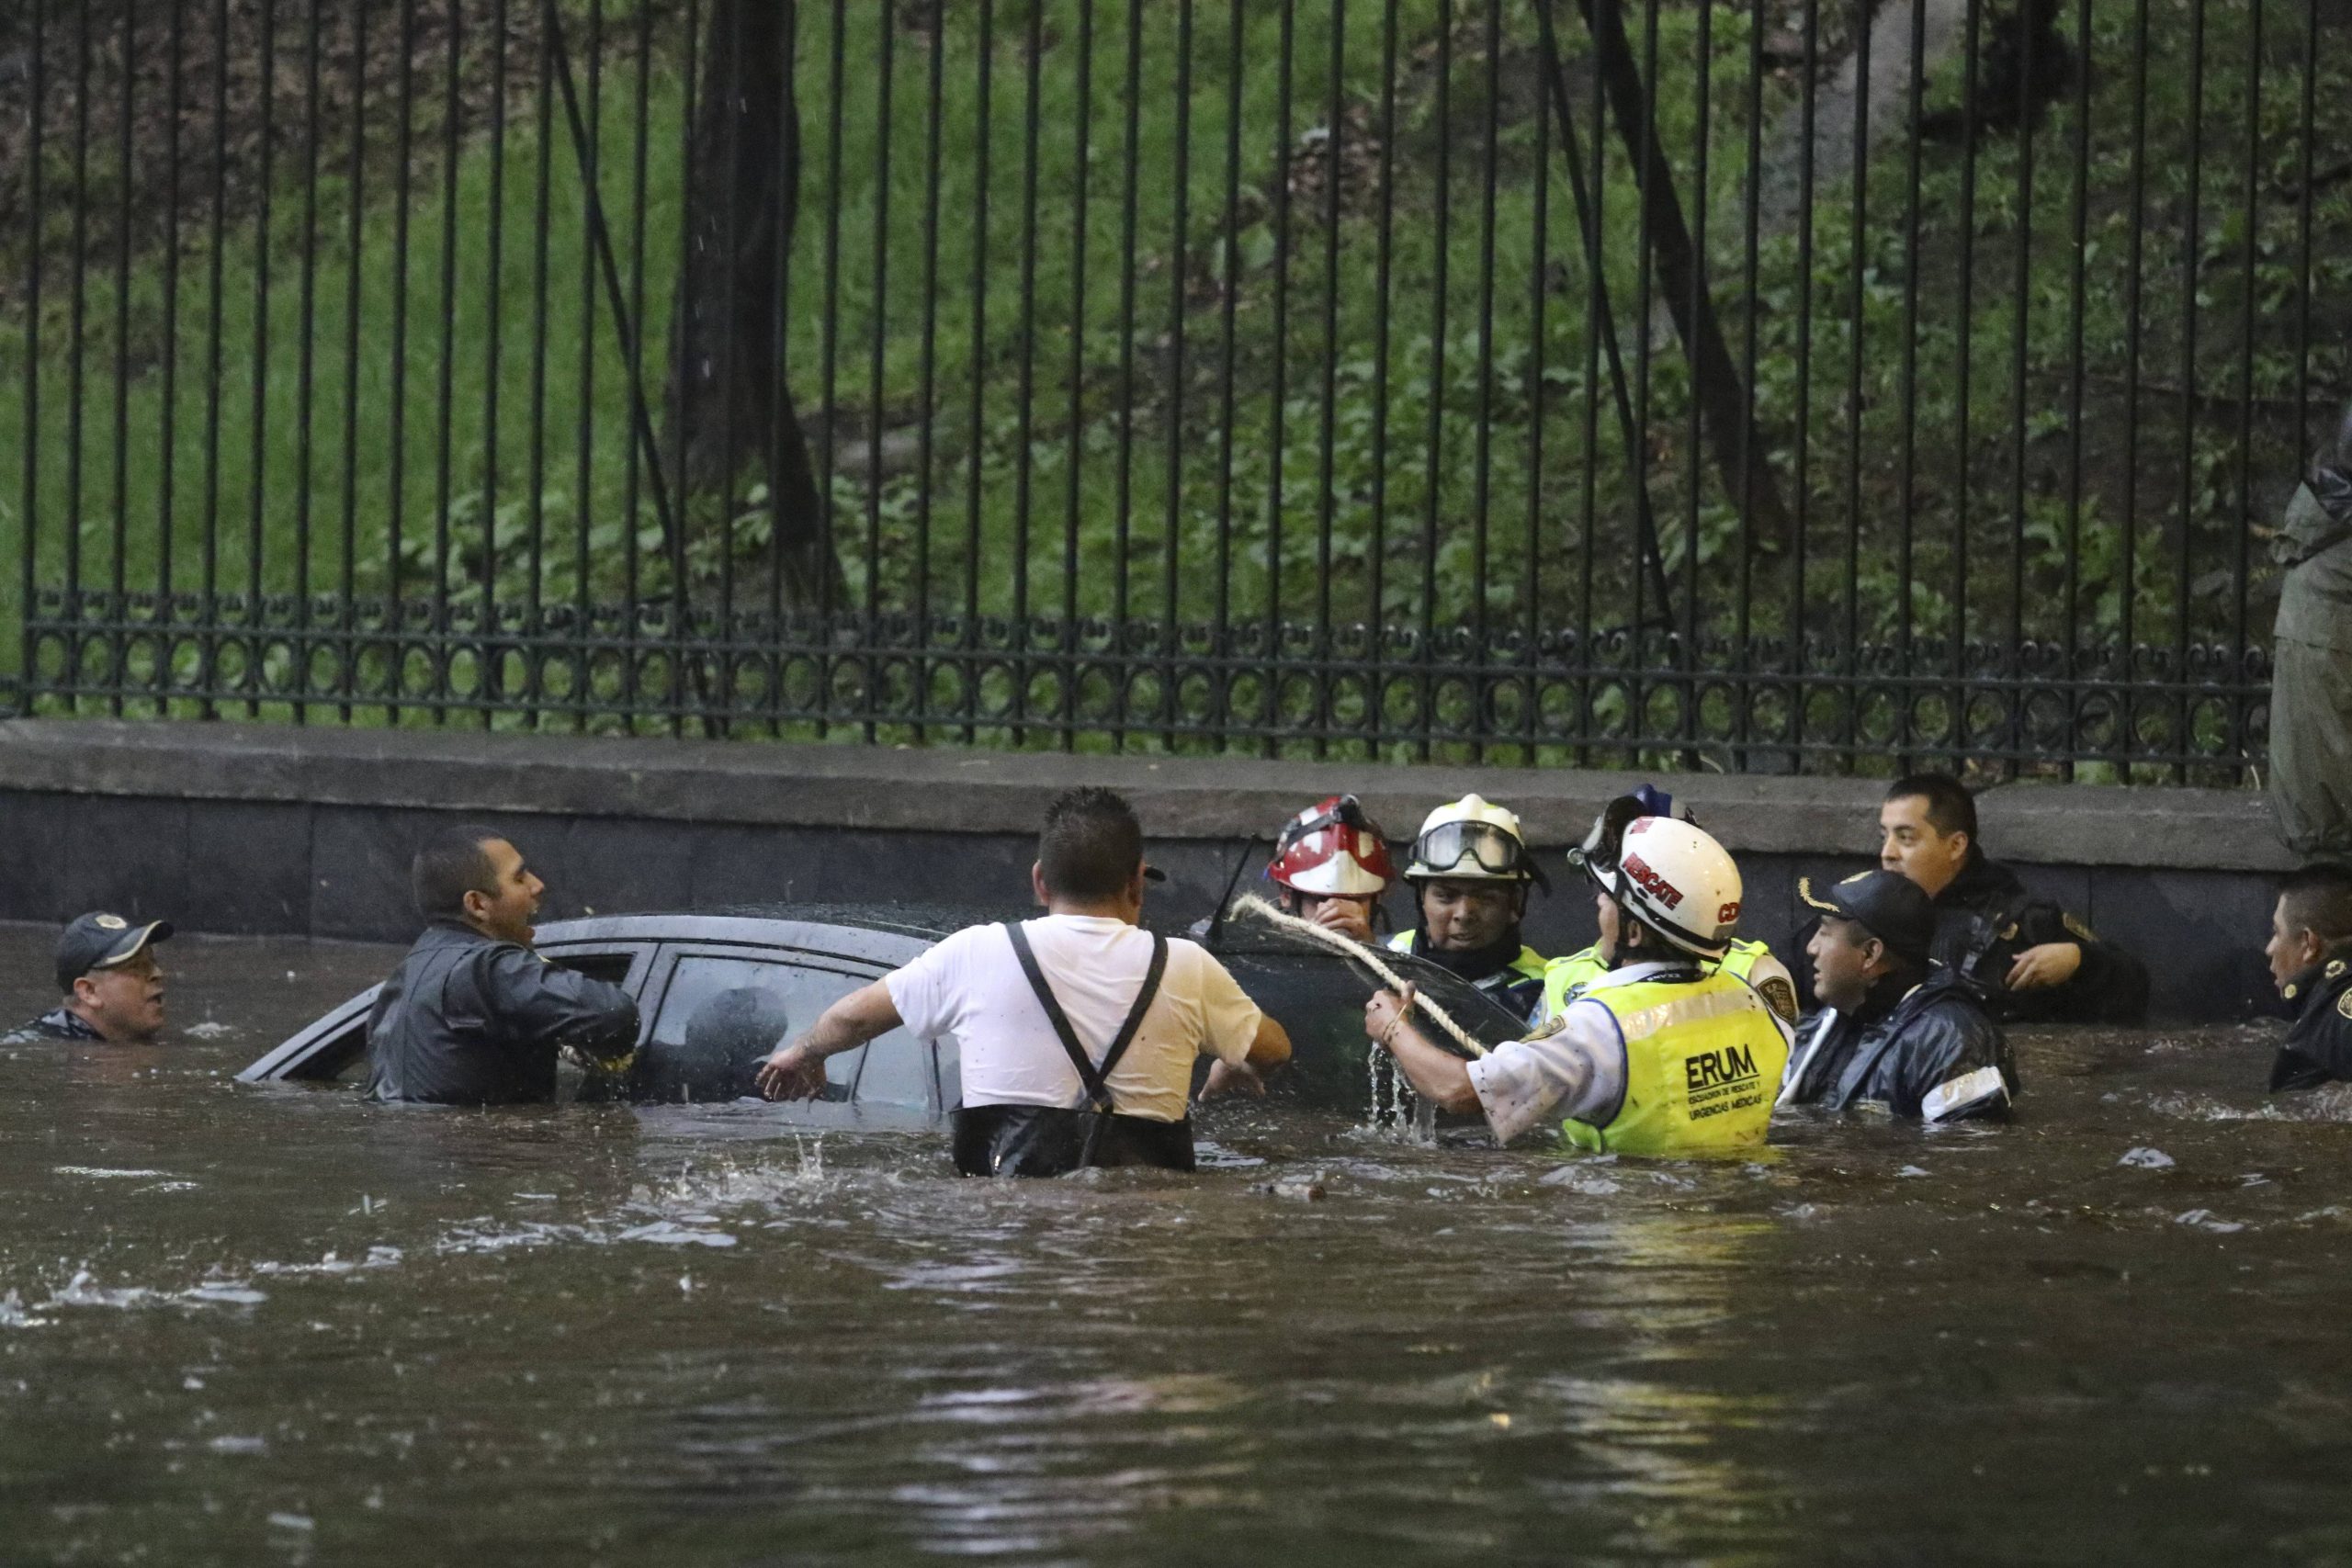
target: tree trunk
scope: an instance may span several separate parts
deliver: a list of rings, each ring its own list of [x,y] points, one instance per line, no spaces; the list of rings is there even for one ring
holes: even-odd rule
[[[798,216],[800,134],[791,67],[795,0],[713,0],[704,48],[703,81],[689,147],[685,260],[674,299],[671,364],[665,395],[665,442],[673,468],[688,492],[728,497],[744,460],[757,456],[768,472],[774,558],[789,609],[823,613],[839,601],[842,579],[831,541],[830,508],[818,493],[804,433],[779,370],[784,334],[783,265]]]

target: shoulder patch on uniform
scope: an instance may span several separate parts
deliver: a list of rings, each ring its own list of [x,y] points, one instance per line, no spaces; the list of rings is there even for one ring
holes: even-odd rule
[[[1792,984],[1785,978],[1774,976],[1758,983],[1755,987],[1772,1010],[1785,1021],[1793,1024],[1798,1017],[1797,1002]]]
[[[2352,1020],[2352,989],[2348,989],[2338,998],[2337,1009],[2339,1014],[2348,1020]]]
[[[1547,1039],[1558,1033],[1565,1027],[1566,1014],[1565,1009],[1561,1012],[1555,1013],[1523,1036],[1523,1042],[1532,1042]]]
[[[2098,940],[2094,932],[2086,924],[2070,913],[2062,913],[2062,920],[2065,929],[2080,942],[2095,943]]]

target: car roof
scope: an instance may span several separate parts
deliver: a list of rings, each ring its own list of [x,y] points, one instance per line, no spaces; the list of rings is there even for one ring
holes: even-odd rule
[[[911,942],[875,943],[876,951],[917,951],[967,927],[1035,913],[984,906],[899,905],[860,903],[778,903],[731,906],[706,911],[603,914],[549,922],[537,929],[537,945],[637,941],[720,941],[794,947],[830,946],[850,933],[868,933]]]

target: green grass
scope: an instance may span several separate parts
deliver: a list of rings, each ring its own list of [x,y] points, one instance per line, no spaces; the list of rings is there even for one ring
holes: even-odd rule
[[[1127,188],[1126,7],[1094,5],[1090,95],[1080,95],[1081,0],[1043,0],[1035,96],[1027,82],[1028,6],[1005,0],[989,64],[984,236],[977,8],[948,7],[933,233],[927,44],[896,37],[883,135],[880,6],[851,6],[837,98],[822,8],[803,7],[803,207],[792,258],[788,380],[805,414],[831,399],[846,427],[911,427],[933,409],[933,471],[834,483],[838,538],[854,604],[1035,615],[1176,612],[1181,619],[1544,628],[1624,625],[1633,584],[1632,479],[1604,387],[1588,382],[1584,265],[1555,125],[1539,164],[1530,6],[1506,5],[1491,226],[1484,210],[1488,95],[1481,6],[1459,6],[1447,102],[1435,90],[1436,0],[1403,5],[1388,292],[1379,293],[1377,203],[1351,196],[1329,272],[1319,196],[1293,201],[1286,255],[1276,212],[1282,40],[1277,7],[1199,6],[1192,45],[1183,229],[1175,226],[1177,6],[1145,5],[1136,118],[1135,335],[1121,332]],[[1648,355],[1649,484],[1679,603],[1697,584],[1699,629],[1726,632],[1743,576],[1758,634],[2046,637],[2171,637],[2171,605],[2188,603],[2193,641],[2235,637],[2241,482],[2261,505],[2296,462],[2291,420],[2147,399],[2136,453],[2120,440],[2130,321],[2132,9],[2096,6],[2087,185],[2077,180],[2071,97],[2038,135],[2024,292],[2015,287],[2018,142],[1988,137],[1973,157],[1973,215],[1962,225],[1969,159],[1956,143],[1922,151],[1916,250],[1902,138],[1872,164],[1859,251],[1849,186],[1819,194],[1807,276],[1793,233],[1767,240],[1758,259],[1756,395],[1784,495],[1811,519],[1801,553],[1743,564],[1736,511],[1690,435],[1686,368],[1669,335]],[[304,191],[280,180],[266,234],[249,220],[221,247],[217,305],[205,254],[183,258],[170,335],[161,257],[135,261],[120,334],[112,272],[95,265],[86,280],[77,495],[69,304],[52,275],[40,320],[39,581],[62,582],[78,517],[80,582],[154,589],[471,595],[487,570],[503,603],[670,592],[642,483],[632,512],[627,369],[602,288],[586,286],[584,179],[567,137],[548,147],[547,311],[535,310],[540,145],[525,114],[499,156],[477,135],[454,164],[454,286],[445,288],[442,172],[421,170],[402,264],[388,180],[366,190],[356,255],[345,243],[352,192],[321,179],[308,405],[300,313]],[[2299,173],[2301,66],[2264,73],[2251,279],[2244,272],[2246,83],[2255,0],[2205,0],[2202,118],[2188,102],[2188,11],[2152,18],[2138,323],[2142,379],[2234,396],[2240,307],[2253,289],[2256,396],[2291,392]],[[1722,221],[1746,188],[1748,13],[1677,6],[1659,16],[1658,119],[1690,213],[1706,212],[1714,294],[1740,355],[1744,236]],[[598,186],[632,275],[631,214],[644,213],[645,397],[657,416],[678,249],[684,81],[660,58],[640,104],[627,59],[605,68]],[[1607,280],[1630,355],[1640,277],[1634,173],[1611,133],[1602,202]],[[1290,73],[1292,140],[1328,118],[1331,9],[1300,5]],[[1377,129],[1383,49],[1377,7],[1348,6],[1338,77],[1345,115]],[[697,501],[693,597],[708,600],[729,513],[757,514],[756,462],[735,502]],[[0,451],[22,449],[26,344],[23,321],[0,324]],[[2317,204],[2315,290],[2340,292],[2352,216],[2340,183]],[[2090,212],[2079,325],[2089,374],[2081,431],[2071,421],[2076,192]],[[2339,71],[2322,66],[2319,162],[2352,130]],[[1705,202],[1695,200],[1701,27],[1712,85]],[[1239,186],[1227,244],[1228,91],[1239,57]],[[2191,284],[2186,221],[2193,150],[2205,222]],[[1224,419],[1224,286],[1232,288],[1234,416]],[[1038,126],[1034,245],[1022,198],[1030,119]],[[640,108],[652,149],[641,205],[630,170]],[[1810,384],[1797,378],[1799,304],[1813,309]],[[1958,101],[1958,62],[1926,85],[1928,105]],[[15,486],[0,496],[1,549],[22,524]],[[2267,49],[2293,33],[2288,6],[2268,5]],[[2182,344],[2192,286],[2203,339],[2192,361]],[[220,322],[218,443],[209,392],[214,319]],[[1765,96],[1768,128],[1794,97],[1786,79]],[[2346,374],[2334,351],[2315,366],[2323,385]],[[1183,372],[1170,373],[1180,290]],[[356,354],[343,333],[356,279]]]

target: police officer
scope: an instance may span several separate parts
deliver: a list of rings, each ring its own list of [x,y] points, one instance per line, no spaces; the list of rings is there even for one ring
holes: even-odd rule
[[[1813,960],[1815,990],[1826,1008],[1802,1026],[1781,1102],[1846,1110],[1866,1102],[1883,1105],[1895,1115],[1931,1122],[2006,1116],[2018,1084],[2006,1037],[1980,1002],[1978,989],[1932,961],[1938,914],[1919,886],[1891,870],[1859,873],[1816,897],[1809,878],[1800,879],[1800,897],[1822,915],[1807,949]]]
[[[1521,942],[1521,930],[1530,886],[1549,886],[1528,852],[1517,815],[1474,794],[1429,813],[1403,876],[1414,887],[1418,925],[1391,938],[1389,947],[1430,960],[1485,991],[1516,1018],[1529,1018],[1542,998],[1545,960]]]
[[[1736,1148],[1762,1142],[1789,1054],[1788,1028],[1748,984],[1722,969],[1742,903],[1741,879],[1732,859],[1712,838],[1689,822],[1644,816],[1624,827],[1611,894],[1622,912],[1610,970],[1536,1033],[1468,1063],[1436,1046],[1410,1019],[1411,996],[1380,991],[1367,1006],[1366,1032],[1391,1054],[1414,1089],[1442,1110],[1483,1111],[1497,1139],[1507,1142],[1536,1125],[1557,1122],[1565,1144],[1586,1150],[1665,1156]]]
[[[152,1043],[164,1028],[165,977],[153,952],[155,945],[172,937],[173,926],[162,920],[135,924],[113,913],[93,912],[79,916],[63,930],[55,952],[55,973],[62,998],[59,1006],[15,1032],[19,1036],[120,1043]]]
[[[2294,1020],[2273,1066],[2268,1088],[2273,1091],[2308,1088],[2330,1080],[2352,1080],[2352,869],[2322,863],[2290,874],[2280,885],[2266,955],[2281,995],[2295,1010]]]
[[[1905,876],[1928,895],[1938,918],[1932,958],[1977,987],[1985,1008],[2002,1023],[2084,1022],[2137,1024],[2144,1018],[2149,990],[2148,972],[2134,955],[2098,939],[2088,926],[2053,903],[2029,892],[2012,872],[1987,858],[1981,847],[1974,799],[1956,779],[1939,773],[1919,773],[1897,780],[1888,790],[1880,815],[1882,868]],[[1797,939],[1809,955],[1810,928]]]
[[[1351,794],[1328,797],[1285,823],[1264,876],[1276,886],[1279,908],[1365,943],[1372,942],[1381,898],[1396,879],[1396,868],[1384,835]]]
[[[1601,811],[1583,843],[1568,852],[1567,860],[1584,871],[1594,887],[1599,941],[1572,955],[1551,960],[1544,969],[1544,985],[1539,1007],[1530,1022],[1538,1025],[1555,1016],[1611,968],[1623,915],[1611,890],[1617,874],[1620,842],[1626,825],[1642,816],[1676,817],[1671,796],[1645,783],[1631,794],[1612,799]],[[1795,988],[1791,975],[1762,942],[1734,940],[1727,949],[1720,967],[1752,985],[1786,1023],[1794,1024],[1798,1016]],[[1679,819],[1693,820],[1686,809]]]
[[[551,964],[532,950],[535,919],[545,886],[513,843],[491,829],[462,826],[440,831],[415,854],[412,869],[413,897],[428,927],[381,987],[368,1021],[368,1096],[376,1100],[468,1104],[543,1101],[554,1099],[558,1053],[568,1047],[610,1067],[633,1052],[639,1026],[636,1001],[621,987]]]

